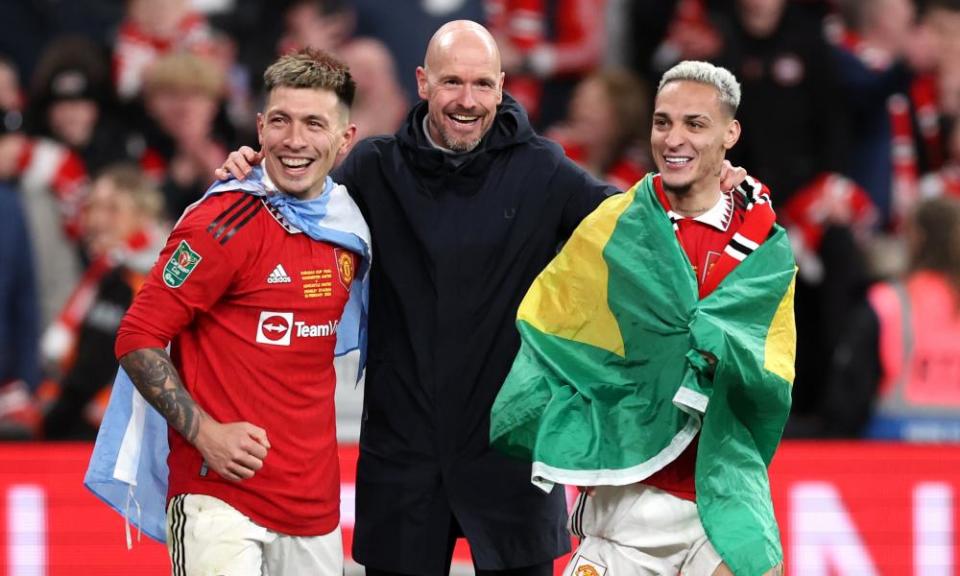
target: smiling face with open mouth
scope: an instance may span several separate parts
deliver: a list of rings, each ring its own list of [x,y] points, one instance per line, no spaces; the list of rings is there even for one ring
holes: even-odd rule
[[[714,188],[719,190],[720,172],[726,151],[733,147],[739,137],[740,125],[724,107],[715,88],[708,84],[693,81],[677,80],[666,84],[660,91],[656,98],[651,137],[651,146],[655,163],[660,172],[664,188],[678,195],[703,193]]]
[[[471,29],[460,29],[435,38],[428,50],[425,66],[417,68],[418,95],[428,102],[428,129],[433,140],[444,147],[459,152],[466,152],[475,148],[492,125],[498,106],[502,100],[502,88],[504,76],[500,68],[500,59],[495,45],[484,36]]]
[[[264,155],[264,165],[268,174],[279,190],[301,199],[317,198],[323,191],[325,180],[339,154],[345,153],[356,131],[355,126],[349,123],[347,109],[334,92],[323,89],[278,87],[271,91],[264,112],[258,116],[258,136]]]

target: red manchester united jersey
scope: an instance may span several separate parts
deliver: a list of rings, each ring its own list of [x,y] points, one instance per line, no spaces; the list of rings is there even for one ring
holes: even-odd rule
[[[318,535],[330,532],[339,524],[339,466],[336,445],[333,354],[339,322],[357,263],[354,254],[315,240],[293,229],[260,198],[237,191],[210,196],[187,211],[170,236],[165,249],[121,325],[115,346],[118,357],[140,348],[171,346],[170,354],[187,389],[198,404],[220,423],[247,421],[266,430],[271,446],[262,468],[253,478],[236,483],[222,478],[204,465],[200,453],[176,431],[170,430],[169,497],[183,493],[207,494],[224,500],[261,525],[284,534]]]

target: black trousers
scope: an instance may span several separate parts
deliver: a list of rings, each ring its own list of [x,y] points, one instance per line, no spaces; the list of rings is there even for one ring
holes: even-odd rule
[[[463,536],[463,531],[454,517],[451,523],[451,531],[447,542],[446,559],[446,568],[443,574],[434,574],[422,573],[410,574],[366,567],[365,576],[448,576],[457,539]],[[474,566],[476,576],[552,576],[554,571],[554,563],[553,560],[529,566],[499,570],[484,570]]]

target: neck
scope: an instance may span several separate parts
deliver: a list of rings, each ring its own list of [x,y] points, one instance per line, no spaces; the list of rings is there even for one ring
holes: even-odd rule
[[[685,190],[671,189],[664,185],[664,191],[669,201],[672,210],[684,217],[696,217],[708,211],[719,201],[721,193],[719,180],[711,179],[708,183],[696,184]]]

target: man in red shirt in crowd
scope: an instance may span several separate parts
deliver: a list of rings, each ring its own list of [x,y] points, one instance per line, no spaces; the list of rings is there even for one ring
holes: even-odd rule
[[[339,521],[339,475],[335,428],[333,359],[336,341],[360,261],[348,243],[317,241],[308,222],[320,211],[350,201],[344,188],[328,178],[336,157],[347,150],[357,128],[348,119],[355,88],[346,66],[323,52],[308,49],[278,59],[263,75],[268,96],[264,111],[258,117],[258,136],[265,155],[264,169],[251,180],[217,185],[183,214],[144,286],[120,326],[115,350],[122,366],[144,398],[165,417],[170,431],[167,538],[174,574],[341,574],[343,561]]]

